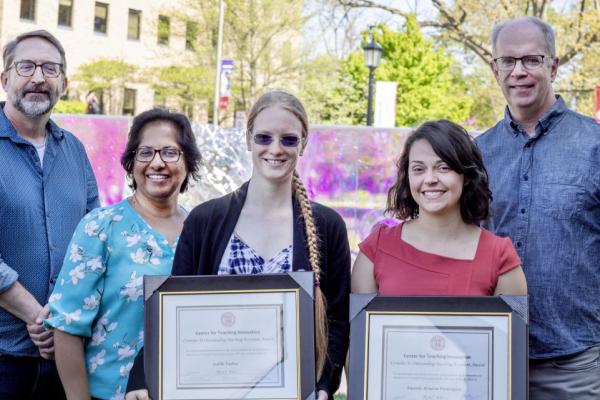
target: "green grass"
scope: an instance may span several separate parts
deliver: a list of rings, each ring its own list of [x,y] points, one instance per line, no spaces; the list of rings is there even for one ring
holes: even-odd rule
[[[334,396],[334,400],[346,400],[346,395],[344,394],[335,394]]]

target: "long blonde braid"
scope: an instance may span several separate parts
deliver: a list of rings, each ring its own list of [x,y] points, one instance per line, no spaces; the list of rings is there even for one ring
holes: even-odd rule
[[[316,358],[317,380],[319,380],[322,374],[326,359],[328,339],[327,328],[327,306],[326,299],[320,287],[320,276],[321,272],[317,232],[311,207],[305,187],[296,171],[293,172],[292,186],[295,196],[299,203],[304,223],[306,240],[307,244],[310,263],[315,276],[315,324]]]

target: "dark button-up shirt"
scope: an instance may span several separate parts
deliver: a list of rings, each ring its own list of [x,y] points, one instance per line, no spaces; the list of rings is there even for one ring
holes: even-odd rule
[[[493,194],[492,217],[486,227],[501,236],[510,236],[523,263],[530,297],[530,357],[535,358],[548,358],[576,353],[600,343],[600,124],[567,108],[562,98],[557,97],[557,101],[535,126],[535,134],[530,138],[512,118],[507,107],[504,119],[477,139],[490,177],[490,186]]]
[[[34,146],[18,134],[3,112],[4,103],[0,104],[0,294],[10,288],[17,279],[36,299],[41,305],[45,305],[52,290],[63,261],[67,247],[75,228],[82,217],[89,211],[99,205],[96,181],[83,146],[77,138],[50,121],[46,128],[47,139],[43,167]],[[35,356],[40,354],[29,338],[24,323],[0,307],[0,353],[16,356]]]

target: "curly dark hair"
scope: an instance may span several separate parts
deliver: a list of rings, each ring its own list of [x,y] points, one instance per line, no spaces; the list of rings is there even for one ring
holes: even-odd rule
[[[413,132],[406,141],[402,154],[397,163],[398,174],[395,182],[388,192],[386,214],[401,219],[416,219],[419,214],[419,207],[411,195],[408,172],[409,162],[409,154],[413,144],[419,140],[426,140],[431,146],[436,154],[454,171],[464,176],[463,188],[460,200],[460,210],[462,219],[465,223],[478,225],[489,216],[492,197],[488,184],[488,175],[482,160],[482,156],[476,144],[463,127],[447,120],[438,120],[424,123]]]
[[[187,174],[181,186],[180,193],[187,191],[190,176],[194,181],[199,179],[199,164],[201,160],[201,155],[198,149],[194,135],[188,118],[184,114],[169,111],[165,109],[156,108],[141,113],[134,118],[129,133],[126,147],[121,157],[121,163],[127,174],[131,179],[130,187],[134,190],[138,187],[133,177],[133,171],[135,159],[135,153],[141,141],[141,134],[145,126],[151,122],[160,121],[166,121],[170,122],[178,128],[177,142],[183,152]]]

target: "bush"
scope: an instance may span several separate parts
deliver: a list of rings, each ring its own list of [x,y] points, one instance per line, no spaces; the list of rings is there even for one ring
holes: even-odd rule
[[[53,110],[54,113],[73,114],[85,114],[87,108],[85,102],[73,100],[59,100],[55,106]]]

